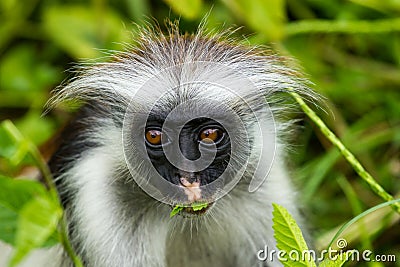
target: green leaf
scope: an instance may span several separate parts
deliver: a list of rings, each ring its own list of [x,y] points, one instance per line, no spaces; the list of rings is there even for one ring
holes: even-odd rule
[[[203,203],[193,203],[191,206],[193,210],[193,211],[197,211],[202,210],[202,209],[207,208],[208,204],[209,203],[205,202]]]
[[[32,201],[26,204],[21,211],[18,223],[18,230],[17,230],[15,251],[11,259],[10,264],[11,267],[15,266],[20,263],[23,259],[30,251],[43,245],[52,235],[56,231],[58,223],[62,216],[62,210],[58,203],[57,203],[48,195],[43,195],[36,198]]]
[[[14,210],[7,206],[0,203],[0,240],[12,245],[14,244],[15,236],[17,228],[18,213]]]
[[[123,20],[120,15],[108,9],[93,10],[92,8],[76,5],[70,6],[58,6],[46,9],[44,13],[44,27],[50,38],[53,41],[71,55],[77,59],[88,58],[96,58],[103,55],[99,49],[110,49],[117,50],[122,48],[121,43],[130,41],[130,32],[124,26]]]
[[[3,157],[9,159],[17,152],[18,148],[14,141],[11,137],[8,132],[3,126],[3,124],[0,124],[0,157]]]
[[[199,17],[203,8],[203,1],[201,0],[164,0],[172,9],[177,14],[181,15],[185,18],[191,20],[195,19]]]
[[[170,218],[174,217],[176,215],[182,210],[183,210],[184,207],[179,205],[176,205],[173,209],[170,214]]]
[[[356,250],[351,250],[335,255],[335,259],[331,259],[327,258],[320,263],[319,266],[320,267],[340,267],[346,262],[347,262],[350,257],[355,251]]]
[[[289,267],[298,266],[317,267],[314,261],[310,260],[306,257],[300,257],[295,261],[290,258],[289,255],[292,251],[297,251],[300,256],[303,254],[303,251],[308,251],[308,248],[300,229],[293,218],[285,208],[277,204],[273,204],[274,209],[273,212],[273,223],[274,235],[277,242],[277,247],[282,251],[286,252],[281,258],[286,259],[283,261],[281,261],[283,265]]]
[[[25,139],[24,138],[19,131],[15,126],[10,120],[6,120],[1,123],[0,128],[0,132],[6,133],[4,134],[7,135],[7,141],[12,143],[14,145],[15,143],[15,149],[11,152],[14,152],[7,157],[7,158],[13,166],[18,166],[28,154],[29,150],[29,142]]]
[[[0,175],[0,239],[12,245],[15,245],[15,239],[18,221],[18,215],[26,204],[32,199],[37,196],[45,195],[47,192],[43,185],[35,181],[23,180],[17,180]]]
[[[33,197],[40,196],[47,194],[45,187],[40,183],[36,181],[19,179],[15,179],[0,175],[0,203],[8,207],[13,210],[17,211],[21,209],[26,203],[30,201]]]
[[[206,202],[202,203],[192,203],[191,205],[191,209],[192,207],[193,211],[198,211],[203,209],[207,207],[208,205],[208,203]],[[186,207],[180,205],[176,205],[173,209],[170,214],[170,218],[174,217],[176,215]]]

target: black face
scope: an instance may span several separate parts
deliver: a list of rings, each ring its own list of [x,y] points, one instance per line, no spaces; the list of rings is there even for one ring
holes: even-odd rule
[[[162,131],[163,126],[162,121],[154,120],[148,120],[145,131],[145,137],[146,149],[153,165],[161,176],[170,182],[177,185],[181,184],[181,178],[185,177],[190,183],[197,182],[201,185],[205,185],[210,183],[217,179],[225,170],[228,164],[230,158],[231,148],[230,138],[225,130],[219,123],[214,120],[206,118],[199,118],[190,121],[183,125],[177,125],[177,128],[173,129],[166,128]],[[175,142],[179,142],[179,147],[180,151],[187,160],[194,161],[201,157],[200,147],[206,151],[216,148],[216,154],[214,159],[210,165],[205,169],[198,172],[189,172],[181,170],[174,166],[166,157],[161,142],[162,137],[167,141],[164,146],[172,145]],[[178,127],[182,127],[180,134],[177,129]]]

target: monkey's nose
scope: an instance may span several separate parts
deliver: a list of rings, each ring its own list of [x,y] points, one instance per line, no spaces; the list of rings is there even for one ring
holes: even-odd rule
[[[180,180],[181,186],[184,190],[184,192],[187,197],[189,202],[191,203],[195,201],[200,200],[202,196],[201,193],[200,184],[201,183],[196,181],[192,183],[188,181],[185,177],[181,177]]]
[[[200,182],[199,176],[194,173],[183,171],[179,171],[178,174],[179,179],[180,177],[180,182],[182,183],[181,179],[183,178],[188,182],[191,184],[197,182],[201,183]]]

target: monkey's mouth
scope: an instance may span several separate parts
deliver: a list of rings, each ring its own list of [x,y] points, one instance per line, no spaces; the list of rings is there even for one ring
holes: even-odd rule
[[[188,218],[191,218],[200,216],[204,215],[211,209],[214,204],[214,202],[202,202],[197,203],[192,203],[191,206],[182,206],[178,204],[173,207],[171,206],[172,210],[170,216],[171,217],[178,215]]]
[[[177,214],[184,215],[187,217],[204,215],[210,209],[214,202],[209,197],[205,197],[204,193],[200,187],[200,181],[198,180],[191,182],[185,177],[180,177],[180,187],[182,188],[187,200],[187,203],[183,205],[178,204],[174,206],[171,212],[171,217]]]
[[[200,216],[206,214],[211,207],[214,203],[212,202],[206,204],[208,205],[199,210],[192,207],[186,207],[182,210],[183,212],[182,216],[183,215],[191,215]]]

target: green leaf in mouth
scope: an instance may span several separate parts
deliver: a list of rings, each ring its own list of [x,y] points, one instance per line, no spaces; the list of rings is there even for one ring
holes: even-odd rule
[[[191,207],[193,211],[199,211],[204,209],[208,207],[208,203],[206,202],[196,202],[192,203],[190,207]],[[181,205],[177,204],[173,209],[170,214],[170,218],[174,217],[176,215],[186,207]]]

